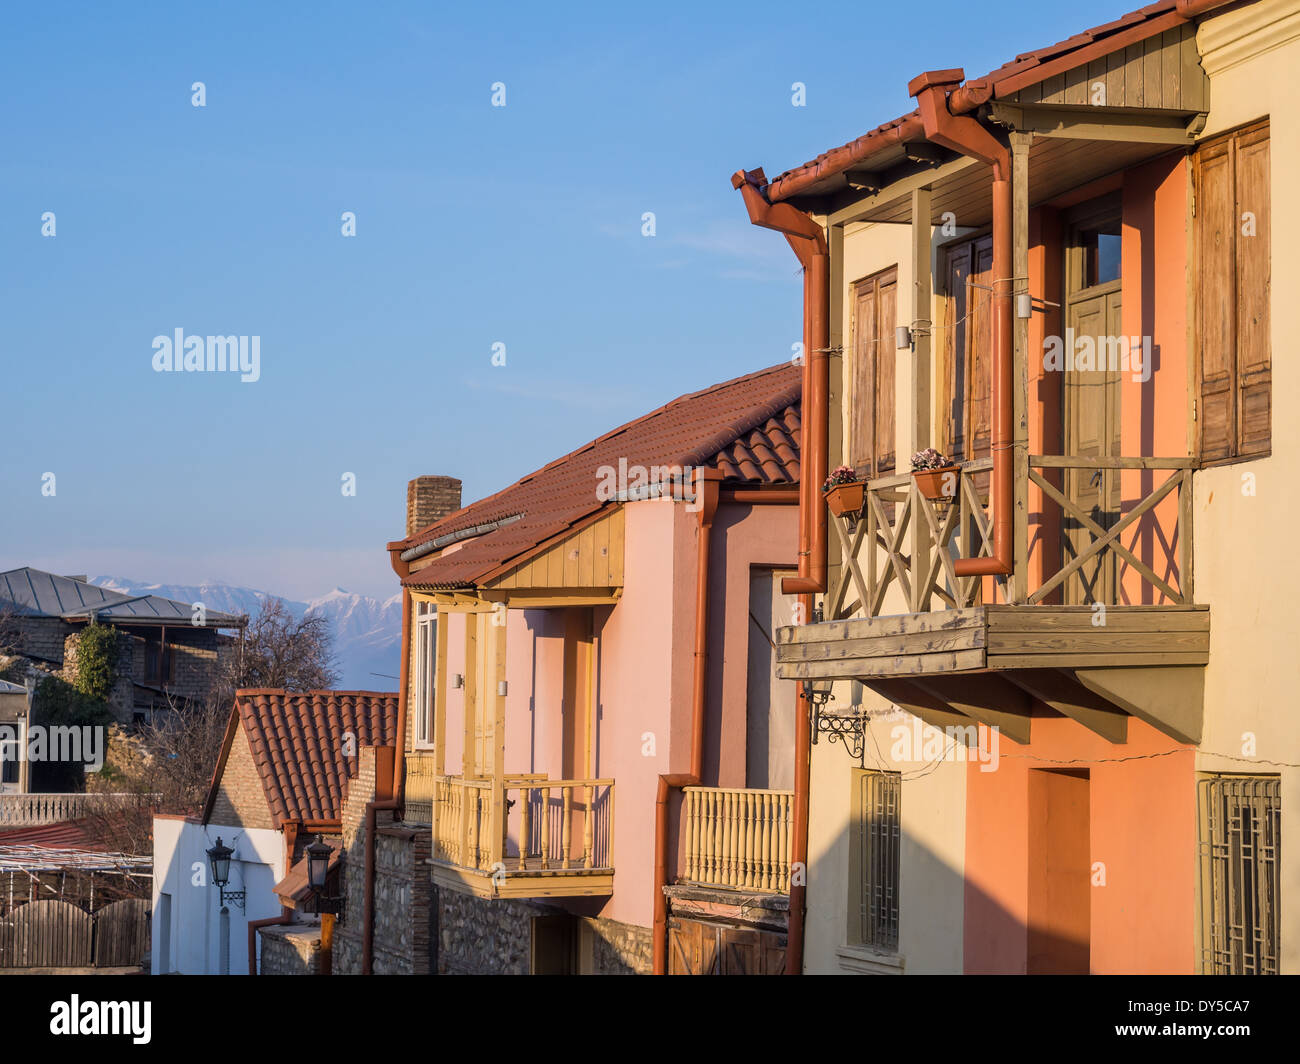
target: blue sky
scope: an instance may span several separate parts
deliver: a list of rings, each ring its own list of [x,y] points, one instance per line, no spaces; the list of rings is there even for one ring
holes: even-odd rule
[[[0,44],[0,322],[6,443],[0,468],[0,570],[25,565],[178,584],[216,578],[306,599],[337,586],[382,597],[397,589],[382,545],[402,534],[405,481],[424,472],[460,476],[468,503],[669,398],[786,359],[801,330],[795,258],[779,235],[750,227],[728,175],[761,164],[772,176],[909,109],[905,83],[921,70],[963,65],[969,75],[1123,13],[1120,4],[1084,9],[996,0],[986,6],[931,0],[918,48],[914,4],[822,3],[814,27],[779,4],[538,5],[312,4],[8,4]],[[262,377],[153,372],[154,336],[185,333],[260,336]],[[356,237],[341,236],[342,211],[356,212]],[[791,106],[793,82],[806,83],[806,107]],[[506,107],[491,106],[492,83],[506,84]],[[206,107],[191,106],[193,82],[205,83]],[[645,211],[655,212],[656,236],[640,235]],[[491,365],[493,343],[506,344],[506,366]],[[45,212],[55,212],[56,236],[41,236]],[[356,474],[356,496],[342,495],[343,473]],[[55,473],[55,495],[42,494],[43,474]]]

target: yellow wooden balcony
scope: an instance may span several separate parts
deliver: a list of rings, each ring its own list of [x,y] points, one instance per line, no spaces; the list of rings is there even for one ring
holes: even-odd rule
[[[682,848],[684,852],[684,872],[677,881],[756,894],[786,894],[789,890],[793,791],[699,787],[685,787],[682,814]]]
[[[440,884],[485,897],[537,898],[611,895],[613,888],[613,830],[614,784],[613,779],[553,780],[541,775],[506,776],[499,787],[491,780],[444,776],[433,777],[427,798],[418,792],[424,779],[408,774],[407,822],[420,822],[425,809],[433,834],[433,879]],[[412,802],[411,779],[420,779]]]

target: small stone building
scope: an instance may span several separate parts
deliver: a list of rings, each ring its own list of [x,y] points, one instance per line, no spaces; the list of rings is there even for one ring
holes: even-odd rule
[[[115,683],[108,702],[118,722],[128,724],[148,718],[153,711],[207,696],[218,673],[223,656],[238,652],[236,635],[247,626],[247,618],[153,595],[129,595],[91,584],[83,576],[62,576],[27,567],[0,573],[0,607],[19,642],[19,653],[39,671],[75,675],[77,636],[91,623],[110,625],[121,633]]]

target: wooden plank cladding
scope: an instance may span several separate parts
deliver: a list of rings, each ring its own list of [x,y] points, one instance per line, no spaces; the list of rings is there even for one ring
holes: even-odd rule
[[[1208,111],[1208,77],[1201,67],[1195,41],[1196,27],[1188,23],[1173,28],[1023,88],[1010,95],[1010,99],[1022,104],[1048,104],[1079,107],[1087,105],[1192,112]],[[1098,98],[1098,85],[1104,86],[1104,96]]]
[[[986,629],[982,608],[831,622],[779,629],[777,635],[777,676],[792,679],[825,679],[874,676],[886,677],[976,670],[984,668]]]
[[[989,669],[1183,665],[1207,665],[1209,646],[1209,610],[1207,606],[1037,606],[1025,607],[987,606],[987,657]]]
[[[778,629],[777,638],[777,675],[789,679],[865,679],[1018,669],[1105,668],[1133,666],[1196,666],[1208,663],[1210,614],[1207,606],[1029,606],[991,605],[928,613],[830,622]]]

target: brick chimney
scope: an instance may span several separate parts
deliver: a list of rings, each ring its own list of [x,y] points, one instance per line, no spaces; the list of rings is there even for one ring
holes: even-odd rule
[[[406,535],[409,536],[461,508],[462,485],[460,480],[449,476],[437,475],[424,475],[408,481],[406,520]]]

